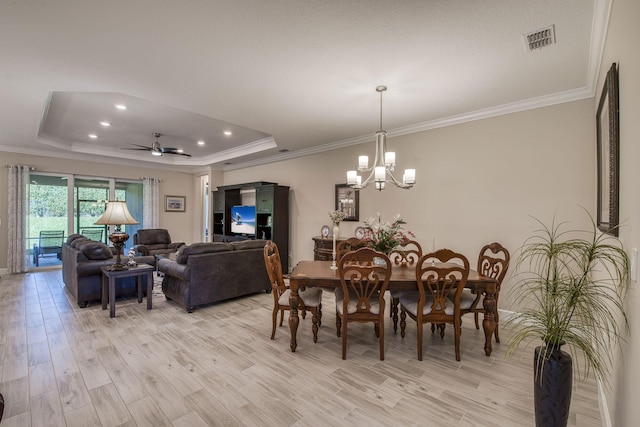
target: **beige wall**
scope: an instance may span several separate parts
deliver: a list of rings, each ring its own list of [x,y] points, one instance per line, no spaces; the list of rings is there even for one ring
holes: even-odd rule
[[[623,224],[619,236],[629,253],[632,248],[640,248],[640,199],[637,186],[640,181],[640,170],[636,162],[640,159],[640,58],[637,48],[637,42],[640,38],[640,27],[637,22],[640,17],[640,3],[636,0],[614,0],[598,84],[598,92],[592,109],[595,113],[606,72],[614,61],[619,67],[620,106],[620,219]],[[612,426],[630,426],[637,425],[640,418],[640,407],[637,403],[637,397],[640,392],[640,368],[637,363],[640,358],[640,317],[637,308],[640,303],[637,283],[633,282],[627,297],[626,306],[630,324],[630,334],[626,344],[620,349],[614,349],[619,359],[612,380],[612,388],[605,393]]]
[[[341,223],[341,235],[352,235],[355,227],[379,211],[385,220],[399,212],[407,222],[407,229],[413,231],[426,249],[431,249],[434,234],[437,247],[448,247],[461,251],[474,261],[480,248],[491,241],[500,241],[513,252],[537,226],[529,214],[549,223],[556,213],[559,219],[567,220],[578,226],[589,220],[579,206],[592,210],[594,205],[595,164],[593,102],[589,99],[389,139],[389,150],[395,150],[399,169],[414,166],[417,170],[417,185],[411,190],[403,190],[393,187],[378,193],[373,187],[362,190],[360,197],[360,223],[351,222]],[[313,257],[312,236],[318,235],[322,225],[330,223],[327,211],[334,209],[334,184],[346,182],[346,170],[355,168],[358,154],[374,155],[373,135],[371,143],[288,161],[225,173],[225,185],[262,180],[291,186],[291,242],[290,265]]]
[[[171,236],[174,241],[192,242],[201,240],[198,234],[201,209],[195,204],[198,188],[199,178],[189,174],[133,167],[47,157],[5,153],[1,153],[0,160],[0,167],[2,171],[0,175],[0,217],[2,221],[0,228],[0,241],[5,243],[0,246],[0,269],[6,269],[7,263],[7,174],[5,164],[21,164],[30,166],[35,168],[35,172],[45,172],[66,173],[84,176],[103,177],[111,177],[129,179],[138,179],[145,176],[163,179],[160,185],[160,195],[163,202],[165,195],[186,195],[186,213],[166,212],[161,208],[160,219],[160,226],[169,229]],[[138,222],[143,219],[137,218]]]

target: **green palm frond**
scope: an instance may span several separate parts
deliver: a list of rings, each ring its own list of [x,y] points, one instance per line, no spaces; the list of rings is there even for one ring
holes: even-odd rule
[[[563,230],[566,223],[556,223],[555,218],[550,227],[537,220],[542,227],[525,241],[516,260],[516,281],[508,294],[517,306],[517,312],[504,324],[514,332],[507,353],[511,355],[519,347],[539,340],[549,346],[565,344],[574,358],[582,357],[585,363],[583,375],[579,364],[575,364],[577,375],[586,379],[592,371],[606,385],[609,370],[612,364],[612,348],[620,344],[628,330],[628,322],[624,309],[623,302],[628,283],[630,266],[629,259],[618,239],[599,232],[592,217],[593,228],[587,231]]]

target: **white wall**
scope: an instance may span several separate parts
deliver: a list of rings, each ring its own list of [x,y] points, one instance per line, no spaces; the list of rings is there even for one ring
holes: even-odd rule
[[[640,16],[640,3],[636,0],[614,0],[598,82],[598,92],[592,109],[595,114],[601,90],[607,71],[613,62],[617,62],[619,68],[620,122],[620,220],[623,225],[620,231],[620,237],[628,253],[632,247],[640,248],[640,198],[637,185],[640,181],[640,171],[637,163],[640,158],[640,57],[636,43],[640,40],[640,27],[638,23]],[[630,325],[630,334],[623,348],[615,350],[618,357],[618,363],[611,381],[613,387],[605,392],[612,426],[636,426],[640,417],[640,407],[637,403],[637,397],[640,392],[640,368],[637,363],[640,359],[640,316],[637,309],[640,303],[637,284],[633,282],[625,303]]]

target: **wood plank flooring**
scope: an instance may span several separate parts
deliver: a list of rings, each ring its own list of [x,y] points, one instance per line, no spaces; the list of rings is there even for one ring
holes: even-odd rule
[[[370,324],[350,325],[346,362],[341,359],[341,343],[335,332],[335,305],[332,293],[323,293],[323,321],[317,344],[313,344],[310,316],[300,322],[297,352],[290,353],[287,322],[277,330],[275,340],[270,341],[272,294],[259,294],[197,309],[192,315],[165,299],[158,285],[154,291],[153,310],[149,311],[133,297],[117,300],[115,319],[96,302],[81,310],[69,297],[62,282],[60,269],[21,275],[4,275],[0,280],[0,391],[5,397],[5,411],[1,426],[324,426],[534,426],[532,394],[532,348],[519,358],[505,359],[507,332],[502,330],[503,344],[495,344],[492,357],[483,356],[484,333],[475,329],[471,316],[463,318],[462,362],[455,362],[452,329],[448,328],[444,340],[425,332],[424,361],[417,361],[415,325],[409,322],[405,339],[393,334],[391,319],[385,325],[385,361],[379,361],[377,342]],[[575,383],[569,426],[601,426],[596,384],[592,381]]]

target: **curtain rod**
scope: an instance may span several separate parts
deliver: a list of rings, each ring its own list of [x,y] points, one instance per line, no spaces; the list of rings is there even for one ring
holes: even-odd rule
[[[162,182],[162,179],[158,178],[146,177],[140,177],[140,179],[155,179],[159,182]]]
[[[27,167],[30,171],[36,170],[35,167],[33,167],[25,165],[16,165],[9,164],[5,165],[5,167],[6,169],[17,166],[23,166]]]

